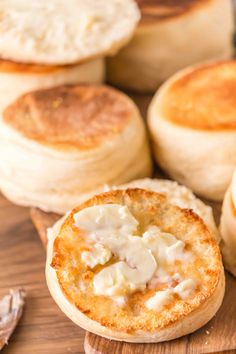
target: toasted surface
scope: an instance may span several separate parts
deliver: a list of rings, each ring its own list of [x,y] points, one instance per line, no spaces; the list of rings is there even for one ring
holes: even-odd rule
[[[213,0],[177,0],[179,1],[173,0],[136,0],[141,11],[141,25],[151,24],[162,21],[172,19],[178,17],[195,10],[199,7],[211,2]]]
[[[140,331],[151,333],[163,329],[178,322],[205,304],[214,293],[222,276],[222,266],[219,248],[204,224],[200,218],[189,209],[181,209],[168,203],[164,195],[140,189],[110,191],[94,197],[72,211],[63,223],[54,241],[51,266],[55,269],[57,278],[62,292],[77,309],[89,318],[114,331],[133,334],[132,333]],[[86,235],[75,226],[73,216],[87,207],[104,204],[119,204],[123,206],[127,206],[132,214],[139,222],[139,231],[145,231],[149,225],[156,225],[163,231],[173,234],[176,238],[185,242],[186,251],[191,251],[194,255],[194,260],[183,267],[177,260],[170,271],[175,273],[177,268],[181,275],[194,277],[199,280],[198,285],[194,293],[185,300],[175,297],[172,303],[167,306],[160,312],[148,310],[145,306],[145,301],[157,291],[168,288],[168,284],[162,283],[156,284],[154,288],[149,288],[129,294],[125,306],[121,307],[110,298],[106,296],[95,296],[92,287],[93,278],[97,272],[116,261],[113,256],[107,264],[97,266],[92,269],[85,266],[81,259],[81,252],[89,249],[89,245],[86,241]],[[82,283],[86,291],[78,285]]]
[[[52,1],[42,0],[39,3],[34,1],[32,2],[13,0],[4,0],[0,2],[0,34],[1,38],[0,49],[0,57],[15,60],[21,62],[47,64],[66,64],[78,62],[106,54],[110,54],[115,52],[127,42],[131,36],[139,19],[139,13],[138,8],[134,0],[122,0],[116,1],[112,0],[105,2],[102,0],[85,0],[70,0],[68,4],[63,0]]]
[[[220,237],[219,232],[214,219],[212,208],[201,200],[196,197],[191,190],[183,185],[178,184],[177,182],[165,179],[157,179],[143,178],[145,179],[134,180],[124,185],[117,186],[116,189],[138,188],[150,190],[158,193],[165,194],[168,199],[170,203],[185,209],[190,209],[192,210],[203,219],[206,224],[212,232],[218,242],[220,241]]]
[[[4,111],[3,118],[4,122],[22,135],[29,139],[57,148],[65,149],[70,148],[87,149],[95,147],[110,138],[120,133],[134,116],[138,116],[138,112],[133,102],[124,94],[112,88],[102,85],[82,84],[73,86],[62,86],[50,89],[40,90],[28,93],[19,98]]]
[[[63,65],[50,65],[30,64],[17,62],[9,60],[0,59],[0,73],[25,73],[23,74],[32,73],[43,73],[41,74],[47,73],[51,73],[68,68],[73,68],[71,67],[76,66],[79,64]]]
[[[211,131],[218,130],[236,130],[236,61],[226,61],[203,65],[183,72],[179,74],[167,83],[160,96],[160,111],[161,117],[175,124],[195,129]]]

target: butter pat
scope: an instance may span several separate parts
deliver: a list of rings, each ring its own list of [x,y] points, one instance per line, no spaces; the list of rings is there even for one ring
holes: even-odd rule
[[[115,233],[121,235],[132,235],[136,230],[139,222],[135,219],[126,206],[115,204],[105,204],[103,205],[98,205],[84,209],[74,215],[75,226],[85,231],[87,235],[93,238],[93,240],[98,242],[101,238],[106,238],[107,236]]]
[[[167,289],[165,290],[156,292],[156,293],[154,296],[147,300],[145,304],[146,306],[149,310],[158,311],[162,310],[163,307],[171,303],[173,299],[173,293],[172,289]]]
[[[145,305],[149,310],[158,311],[162,310],[162,308],[166,305],[171,304],[171,303],[174,299],[174,294],[178,294],[182,300],[186,300],[196,288],[196,284],[194,280],[192,279],[187,279],[182,281],[174,288],[167,289],[162,291],[157,291],[155,295],[147,300],[145,304]]]
[[[93,268],[99,264],[103,265],[109,261],[112,255],[111,251],[107,248],[100,244],[94,244],[94,245],[91,251],[86,251],[82,252],[81,257],[82,262],[87,266],[88,266],[91,268]]]
[[[186,279],[181,282],[174,288],[174,292],[178,294],[180,297],[180,298],[184,300],[187,299],[196,288],[196,282],[192,279]]]
[[[176,261],[177,260],[184,260],[186,257],[187,252],[184,253],[184,249],[185,245],[183,241],[179,240],[178,241],[174,240],[176,241],[170,246],[166,248],[166,253],[167,261],[169,261],[169,263],[172,263]]]
[[[183,241],[177,239],[174,235],[167,233],[163,232],[156,226],[152,226],[143,234],[143,240],[147,247],[150,248],[156,259],[158,259],[160,263],[165,264],[169,264],[173,263],[177,260],[181,260],[184,261],[188,256],[190,252],[184,251],[185,245]]]

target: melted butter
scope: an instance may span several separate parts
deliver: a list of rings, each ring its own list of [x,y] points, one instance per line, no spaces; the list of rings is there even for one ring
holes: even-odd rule
[[[93,268],[99,264],[103,265],[109,261],[112,256],[112,254],[110,250],[106,247],[103,245],[99,244],[95,244],[90,251],[85,251],[81,253],[81,259],[82,261],[85,265],[90,267]]]
[[[154,296],[151,297],[146,301],[145,306],[150,310],[157,311],[157,312],[162,310],[164,306],[165,306],[171,303],[174,299],[175,294],[177,294],[182,300],[186,300],[194,291],[196,287],[196,282],[191,279],[186,279],[181,282],[176,286],[174,288],[164,289],[166,290],[157,291]]]
[[[156,294],[147,300],[145,304],[148,309],[150,310],[159,311],[166,305],[170,304],[173,300],[173,291],[170,289],[167,289],[163,290],[156,292]]]

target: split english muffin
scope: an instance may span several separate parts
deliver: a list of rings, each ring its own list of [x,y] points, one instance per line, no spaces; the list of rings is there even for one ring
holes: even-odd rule
[[[140,17],[138,8],[133,0],[111,0],[107,2],[100,0],[93,1],[89,0],[70,0],[68,4],[63,0],[48,1],[44,0],[31,2],[14,0],[0,2],[0,58],[0,84],[1,88],[0,101],[0,115],[7,105],[24,93],[37,89],[49,88],[63,84],[75,84],[83,82],[90,83],[103,83],[105,74],[104,56],[115,52],[129,40]]]
[[[161,168],[169,174],[172,178],[185,185],[199,195],[208,199],[217,200],[222,200],[225,192],[231,180],[236,163],[236,111],[235,107],[236,97],[236,61],[226,61],[207,64],[186,69],[176,74],[163,85],[153,98],[148,111],[148,123],[152,138],[155,157]]]
[[[194,331],[202,326],[212,318],[220,306],[224,295],[224,273],[219,248],[216,242],[200,218],[190,210],[180,208],[169,203],[164,195],[141,189],[112,190],[96,196],[76,208],[50,230],[47,252],[46,277],[48,286],[52,296],[64,313],[73,321],[84,329],[110,339],[132,342],[159,342],[173,339]]]
[[[99,188],[103,188],[104,184],[118,184],[125,183],[135,178],[149,176],[151,172],[151,158],[144,123],[136,106],[132,100],[124,94],[107,86],[86,84],[71,86],[63,86],[45,90],[33,91],[22,96],[9,106],[4,112],[0,128],[0,152],[1,156],[0,167],[0,187],[4,195],[17,204],[24,205],[36,206],[46,211],[64,213],[94,194]]]
[[[136,0],[141,10],[141,20],[135,32],[133,39],[115,56],[108,59],[108,78],[110,82],[124,88],[132,89],[144,92],[153,92],[168,78],[180,69],[199,62],[210,60],[227,59],[233,56],[233,40],[234,24],[232,2],[229,0]]]
[[[63,84],[75,84],[84,82],[89,83],[101,83],[104,81],[105,73],[104,60],[101,58],[89,61],[88,62],[70,65],[52,66],[46,65],[26,64],[0,59],[0,86],[1,90],[0,99],[0,115],[6,107],[21,95],[30,91],[37,89],[49,88]]]
[[[107,1],[99,0],[71,0],[67,2],[63,0],[57,0],[51,1],[43,0],[38,1],[14,0],[8,0],[0,2],[0,11],[1,15],[0,22],[0,52],[1,58],[8,59],[19,62],[46,64],[54,65],[76,63],[107,55],[114,53],[130,40],[140,16],[139,10],[134,0],[111,0]]]
[[[225,266],[227,270],[231,272],[236,277],[236,172],[234,172],[232,182],[227,191],[225,195],[222,210],[220,229],[222,237],[221,246],[222,253]]]

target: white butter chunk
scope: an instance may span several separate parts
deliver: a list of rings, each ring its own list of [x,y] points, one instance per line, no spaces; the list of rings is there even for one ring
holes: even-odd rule
[[[86,233],[93,237],[95,237],[94,241],[99,241],[99,235],[106,235],[115,232],[121,234],[132,235],[136,230],[138,225],[138,221],[132,215],[127,207],[116,204],[105,204],[103,205],[98,205],[84,209],[74,215],[75,226],[79,227],[82,230],[86,231]]]
[[[173,299],[173,293],[172,289],[167,289],[165,290],[156,292],[156,294],[152,297],[147,300],[145,304],[145,305],[149,310],[158,311],[162,310],[163,307],[171,303]]]
[[[110,249],[121,261],[103,269],[94,278],[94,294],[111,296],[116,295],[120,296],[139,290],[145,289],[147,282],[151,279],[157,268],[157,262],[149,249],[145,247],[141,237],[124,235],[121,237],[115,235],[103,241],[107,246],[108,242]]]
[[[172,245],[167,247],[166,249],[166,253],[167,261],[171,262],[175,262],[177,260],[184,260],[185,258],[185,254],[188,252],[184,252],[185,243],[183,241],[179,240],[175,242]]]
[[[174,288],[174,292],[178,294],[180,297],[180,298],[184,300],[187,299],[196,288],[196,282],[192,279],[186,279],[181,282]]]
[[[174,294],[178,294],[182,300],[186,300],[194,291],[196,288],[196,282],[192,279],[187,279],[182,281],[175,287],[161,291],[157,291],[155,295],[147,300],[145,304],[145,305],[149,310],[158,311],[162,310],[162,308],[166,305],[171,304],[171,303],[174,299]]]
[[[173,263],[177,260],[185,260],[189,254],[188,252],[184,251],[185,243],[182,241],[177,239],[174,235],[167,233],[163,232],[156,226],[152,226],[144,233],[143,237],[144,243],[150,248],[156,259],[163,264],[168,263]]]
[[[112,255],[111,251],[103,245],[99,244],[94,244],[94,245],[91,251],[85,251],[81,253],[81,259],[83,263],[91,268],[93,268],[99,264],[103,265],[109,261]]]

